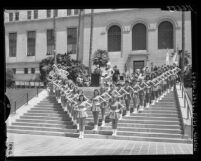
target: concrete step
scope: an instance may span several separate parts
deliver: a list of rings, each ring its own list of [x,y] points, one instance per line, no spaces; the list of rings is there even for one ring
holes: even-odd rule
[[[53,107],[49,108],[51,107],[46,108],[40,107],[35,107],[30,110],[40,110],[45,111],[43,110],[50,111],[65,111],[60,107],[56,108],[54,107]]]
[[[175,134],[180,134],[183,132],[179,129],[164,129],[150,128],[140,128],[142,127],[136,128],[121,127],[118,127],[118,131],[123,131],[138,132],[146,132],[150,133],[148,132],[152,133],[151,132],[156,133],[160,133]]]
[[[61,104],[38,104],[34,106],[37,107],[45,107],[43,108],[50,107],[61,107]]]
[[[111,139],[122,140],[137,141],[155,142],[160,142],[175,143],[192,143],[189,141],[184,139],[178,138],[167,138],[151,137],[135,136],[122,136],[116,135],[118,136],[104,135],[90,134],[86,134],[85,133],[84,138],[89,138],[104,139]]]
[[[51,113],[64,114],[64,111],[60,111],[46,110],[37,110],[31,109],[33,110],[28,111],[28,113]]]
[[[71,129],[75,129],[78,128],[74,125],[70,125],[60,124],[56,124],[42,123],[36,123],[38,122],[34,123],[30,123],[24,122],[26,123],[22,122],[15,122],[17,123],[12,123],[13,126],[25,126],[32,127],[30,126],[45,127],[51,127],[56,128]]]
[[[29,119],[17,119],[16,122],[20,122],[35,123],[43,123],[54,124],[58,125],[56,124],[65,125],[73,125],[72,121],[60,120],[43,120]]]
[[[180,122],[178,121],[173,121],[159,120],[151,120],[147,118],[146,120],[127,120],[123,118],[122,120],[119,120],[119,123],[131,123],[136,124],[134,123],[149,124],[159,124],[162,125],[160,124],[165,125],[180,125]]]
[[[26,130],[12,129],[8,129],[7,132],[10,133],[25,134],[39,135],[56,136],[71,137],[75,137],[75,138],[79,137],[79,133],[70,133],[58,132],[42,131],[38,131]]]
[[[150,120],[156,120],[171,121],[179,121],[179,118],[177,117],[160,117],[146,116],[141,116],[135,115],[137,116],[123,116],[123,119],[126,120],[147,120],[145,119]]]
[[[21,116],[20,118],[24,119],[39,120],[60,120],[67,121],[71,121],[71,118],[63,117],[59,117],[53,116],[55,117],[50,117],[46,116],[48,117],[42,116]]]
[[[138,123],[134,123],[136,124],[130,123],[126,123],[118,122],[118,127],[133,128],[150,128],[165,129],[170,129],[174,130],[181,129],[180,125],[178,124],[167,125],[165,124],[159,124],[143,123],[144,122]]]
[[[31,126],[32,127],[25,126],[21,126],[17,125],[19,126],[11,126],[7,127],[7,129],[11,129],[24,130],[38,131],[42,131],[55,132],[59,132],[72,133],[76,133],[79,131],[76,129],[71,129],[57,128],[49,127],[45,127]]]
[[[182,138],[182,135],[180,134],[175,134],[161,133],[145,132],[139,132],[123,131],[117,131],[117,135],[122,136],[136,136],[151,137],[166,138]]]
[[[144,113],[140,113],[134,114],[132,112],[130,116],[126,116],[129,117],[141,116],[148,117],[150,116],[155,117],[171,117],[169,118],[174,117],[178,117],[178,114],[168,114],[164,113],[166,114],[162,114],[158,113],[160,114],[156,113],[146,113],[142,112]]]
[[[171,107],[172,108],[166,107],[162,107],[150,106],[150,108],[144,108],[145,110],[144,111],[158,110],[162,111],[160,110],[169,111],[178,111],[178,108],[174,107],[173,108]]]
[[[145,110],[140,113],[145,114],[149,114],[153,113],[158,114],[156,113],[161,114],[176,114],[179,112],[176,110],[169,110],[165,109],[167,110],[163,110],[159,109],[161,110],[153,109],[148,109],[150,110]]]
[[[26,113],[22,116],[38,116],[51,117],[56,117],[54,116],[59,117],[69,117],[69,115],[65,113],[64,114],[50,113]]]

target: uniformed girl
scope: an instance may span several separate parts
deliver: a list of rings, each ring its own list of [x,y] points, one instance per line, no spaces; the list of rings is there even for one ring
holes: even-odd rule
[[[97,96],[99,96],[100,95],[98,89],[95,89],[94,91],[94,95],[92,99],[92,106],[91,110],[93,115],[94,121],[94,129],[92,130],[97,131],[98,129],[98,124],[99,118],[99,114],[101,110],[100,108],[100,104],[97,98]]]
[[[148,108],[149,108],[149,107],[151,103],[151,87],[149,83],[147,88],[146,89],[146,90],[145,101],[146,99],[145,103],[145,107]],[[146,83],[147,81],[151,80],[150,75],[148,72],[145,78]]]
[[[126,93],[124,97],[126,108],[126,116],[130,116],[130,102],[131,98],[129,85],[129,81],[127,80],[126,79],[125,84],[124,90],[129,93],[127,95]]]
[[[117,127],[118,121],[120,117],[120,113],[119,113],[121,108],[123,108],[123,107],[119,102],[118,100],[117,102],[117,97],[113,95],[112,94],[112,98],[109,103],[110,112],[109,117],[112,121],[112,127],[113,133],[112,135],[116,136],[117,132]]]
[[[77,116],[79,123],[78,121],[79,129],[79,137],[81,140],[84,136],[85,122],[85,121],[88,116],[86,110],[88,109],[83,105],[81,104],[85,101],[84,97],[85,96],[81,94],[80,96],[79,94],[78,102],[76,106],[75,105],[75,109],[77,112]]]
[[[101,126],[105,126],[105,115],[106,109],[108,105],[108,103],[106,102],[102,102],[100,106],[101,112],[102,122]],[[100,87],[100,94],[101,96],[104,92],[105,93],[106,90],[103,85]]]

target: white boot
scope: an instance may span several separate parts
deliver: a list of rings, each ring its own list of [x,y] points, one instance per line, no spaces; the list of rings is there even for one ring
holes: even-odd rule
[[[93,130],[96,131],[98,130],[98,125],[95,125]]]
[[[136,114],[138,113],[137,108],[135,108],[133,113]]]
[[[113,132],[113,136],[116,136],[117,131],[116,128]]]
[[[105,126],[105,121],[102,121],[102,123],[101,127]]]
[[[130,111],[126,111],[126,115],[124,116],[130,116]]]
[[[150,108],[148,107],[150,106],[148,102],[146,105],[146,108]]]
[[[153,100],[151,104],[151,105],[155,105],[155,100]]]
[[[82,132],[80,130],[79,135],[79,137],[77,138],[81,139],[82,137]]]
[[[120,116],[119,120],[122,120],[122,114],[120,114]]]
[[[61,103],[61,98],[58,98],[58,103]]]
[[[140,112],[144,110],[143,107],[144,106],[140,106],[139,110]]]
[[[79,130],[79,124],[77,124],[77,130]]]

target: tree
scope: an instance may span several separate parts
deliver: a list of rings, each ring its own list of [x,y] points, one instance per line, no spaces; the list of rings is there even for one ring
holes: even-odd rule
[[[57,54],[56,56],[57,60],[57,64],[61,64],[63,66],[67,68],[65,69],[69,72],[68,79],[70,79],[75,82],[78,75],[79,74],[83,74],[88,68],[84,65],[79,62],[79,61],[71,59],[70,54],[71,53],[66,53],[64,54]],[[40,73],[40,79],[44,82],[48,81],[46,79],[49,73],[52,69],[52,65],[54,64],[54,59],[53,57],[49,57],[42,60],[39,65]]]
[[[15,81],[14,80],[14,74],[12,70],[7,68],[6,71],[6,87],[10,87],[9,88],[13,86]]]
[[[105,67],[109,60],[109,56],[107,51],[105,50],[97,49],[99,50],[95,51],[93,59],[93,64],[95,65],[99,65],[99,67]]]

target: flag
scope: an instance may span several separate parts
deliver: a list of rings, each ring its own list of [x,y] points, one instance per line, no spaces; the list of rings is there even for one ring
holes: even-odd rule
[[[169,65],[170,64],[169,57],[169,51],[168,49],[166,56],[166,65]]]

